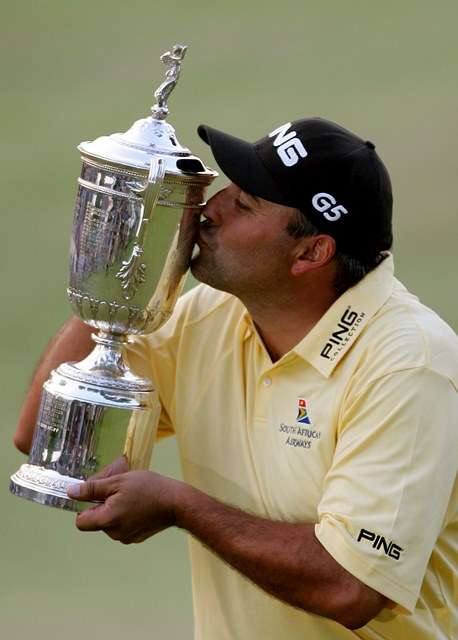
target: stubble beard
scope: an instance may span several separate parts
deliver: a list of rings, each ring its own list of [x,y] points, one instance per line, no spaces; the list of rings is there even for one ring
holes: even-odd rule
[[[227,264],[218,263],[213,253],[209,256],[200,254],[191,261],[190,269],[192,274],[198,281],[218,290],[231,294],[238,298],[248,307],[255,305],[270,306],[278,304],[284,287],[278,278],[279,271],[272,271],[268,274],[257,274],[256,279],[250,278],[237,261]]]
[[[227,269],[224,269],[208,257],[204,257],[201,253],[199,255],[192,259],[190,266],[191,274],[200,282],[206,284],[216,289],[230,293],[234,293],[232,284],[233,280],[227,272]]]

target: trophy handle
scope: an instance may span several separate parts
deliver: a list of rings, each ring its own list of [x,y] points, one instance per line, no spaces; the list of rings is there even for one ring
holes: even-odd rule
[[[146,187],[137,183],[128,183],[131,191],[135,194],[143,197],[143,208],[136,233],[135,240],[131,256],[128,260],[124,261],[116,276],[120,280],[123,298],[129,300],[134,297],[139,287],[146,279],[146,266],[142,259],[144,250],[143,243],[148,223],[159,198],[160,191],[165,177],[165,164],[163,158],[152,158],[150,162],[150,167]]]
[[[141,224],[139,226],[139,232],[137,232],[137,237],[139,234],[140,228],[143,224],[143,220],[147,222],[158,200],[160,191],[165,175],[165,164],[163,158],[151,158],[149,173],[146,189],[144,191],[144,206],[142,220]]]

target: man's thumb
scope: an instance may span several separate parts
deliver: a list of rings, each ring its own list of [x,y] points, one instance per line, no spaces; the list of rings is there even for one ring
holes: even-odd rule
[[[67,493],[70,498],[76,499],[82,501],[89,501],[98,502],[106,500],[113,492],[113,488],[111,478],[106,479],[92,480],[85,481],[87,482],[76,483],[68,487]]]

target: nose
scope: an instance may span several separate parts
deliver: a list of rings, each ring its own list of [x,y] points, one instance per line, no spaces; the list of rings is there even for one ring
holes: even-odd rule
[[[220,224],[228,209],[230,201],[229,187],[225,187],[212,196],[208,201],[202,212],[204,216],[216,224]]]

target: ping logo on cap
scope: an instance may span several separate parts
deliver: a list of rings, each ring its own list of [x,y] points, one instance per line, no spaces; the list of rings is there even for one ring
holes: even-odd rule
[[[293,166],[298,162],[300,157],[305,158],[308,154],[301,141],[296,136],[296,132],[294,131],[287,132],[291,126],[290,122],[281,126],[269,133],[269,137],[275,137],[273,143],[279,157],[284,165],[288,167]]]
[[[322,216],[331,222],[339,220],[342,215],[350,213],[343,205],[338,205],[336,199],[330,194],[321,192],[314,195],[312,199],[312,206],[318,211],[324,215]]]

